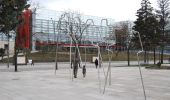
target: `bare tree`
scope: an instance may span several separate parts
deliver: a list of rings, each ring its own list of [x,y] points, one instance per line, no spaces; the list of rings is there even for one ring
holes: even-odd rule
[[[126,20],[126,23],[124,20],[123,22],[119,22],[117,26],[115,28],[116,44],[117,46],[116,45],[116,50],[118,50],[119,52],[120,48],[121,47],[125,48],[127,44],[126,41],[127,43],[128,31],[129,31],[128,28],[129,28],[128,25],[129,24]]]
[[[59,20],[58,26],[58,30],[61,30],[67,34],[65,35],[69,35],[71,40],[72,42],[73,40],[73,44],[75,48],[74,54],[74,58],[72,63],[73,65],[73,70],[74,78],[77,78],[78,66],[79,64],[80,66],[81,60],[79,48],[79,45],[77,45],[81,43],[82,36],[84,32],[87,28],[90,25],[88,24],[87,24],[84,22],[83,21],[81,18],[81,14],[70,12],[64,12],[61,16]]]

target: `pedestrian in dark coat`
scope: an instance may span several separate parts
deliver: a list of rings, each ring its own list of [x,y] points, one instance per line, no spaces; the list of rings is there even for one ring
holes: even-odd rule
[[[35,66],[34,65],[34,61],[32,59],[31,65]]]
[[[98,59],[96,59],[95,62],[96,70],[98,66]]]
[[[82,70],[83,75],[84,79],[86,75],[86,68],[84,64]]]

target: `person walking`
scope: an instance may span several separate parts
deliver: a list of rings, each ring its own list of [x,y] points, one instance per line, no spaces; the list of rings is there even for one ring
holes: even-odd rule
[[[86,68],[84,64],[82,70],[83,75],[84,79],[86,75]]]
[[[98,59],[96,57],[95,64],[97,70],[98,64]]]
[[[31,66],[34,66],[34,61],[32,59]]]

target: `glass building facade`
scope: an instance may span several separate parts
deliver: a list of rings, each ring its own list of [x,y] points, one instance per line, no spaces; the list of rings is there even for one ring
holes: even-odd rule
[[[68,43],[69,45],[70,41],[70,37],[67,30],[59,30],[57,27],[58,24],[59,26],[59,19],[64,12],[51,10],[43,9],[39,9],[34,12],[33,10],[32,23],[31,29],[32,33],[32,49],[35,50],[36,43],[37,41],[42,42],[50,43],[58,41],[57,40],[57,37],[59,42]],[[93,24],[89,25],[84,31],[82,37],[83,44],[84,43],[89,43],[89,44],[93,42],[97,43],[98,42],[106,42],[111,35],[114,35],[113,27],[114,23],[114,20],[110,18],[105,18],[94,16],[85,15],[81,14],[81,17],[82,23],[86,23],[86,22],[88,19],[93,20]],[[0,34],[0,41],[7,41],[7,36],[1,33]],[[14,35],[12,31],[10,41],[14,41],[15,37],[15,33]],[[61,27],[65,27],[67,22],[65,21],[61,21]],[[114,40],[113,40],[109,42],[114,42]],[[107,22],[104,20],[107,19]],[[82,24],[82,28],[84,27]]]
[[[60,21],[61,16],[64,12],[55,11],[51,10],[41,9],[42,10],[37,10],[33,17],[33,40],[36,41],[56,42],[58,36],[59,41],[58,39],[59,42],[70,43],[70,37],[67,31],[69,30],[61,30],[57,28],[59,24],[59,19]],[[114,20],[112,19],[99,17],[95,16],[93,16],[81,15],[81,17],[82,23],[86,23],[86,21],[90,19],[91,20],[93,21],[93,24],[89,25],[84,31],[82,37],[82,41],[91,42],[106,42],[110,36],[114,34],[113,28]],[[66,27],[67,23],[66,25],[67,21],[62,20],[60,24],[60,27]],[[111,41],[109,42],[113,42],[115,41]],[[83,29],[83,24],[82,27]],[[107,21],[105,20],[107,19]]]

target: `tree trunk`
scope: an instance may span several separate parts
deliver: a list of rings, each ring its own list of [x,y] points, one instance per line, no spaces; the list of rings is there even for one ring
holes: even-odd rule
[[[155,51],[155,47],[154,49],[154,64],[156,64],[156,58]]]
[[[147,64],[149,64],[149,50],[147,53]]]
[[[146,63],[146,54],[147,56],[146,51],[145,49],[144,58],[144,63]]]
[[[130,66],[130,59],[129,50],[129,46],[127,49],[127,54],[128,58],[127,56],[128,60],[128,66]]]
[[[7,53],[8,59],[7,66],[9,69],[9,32],[7,32],[8,36],[8,44]]]
[[[160,48],[159,51],[159,63],[161,58],[160,57]]]
[[[75,47],[75,54],[74,59],[73,68],[74,78],[77,78],[78,67],[79,61],[78,48]]]
[[[164,51],[164,47],[162,47],[161,52],[161,64],[163,64],[163,57]]]
[[[16,42],[16,38],[15,36],[15,41],[14,54],[14,60],[15,70],[13,71],[17,72],[18,71],[17,68],[17,51]]]

